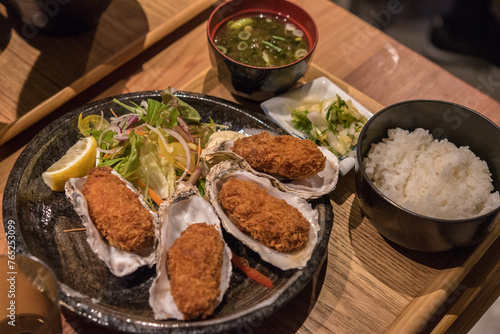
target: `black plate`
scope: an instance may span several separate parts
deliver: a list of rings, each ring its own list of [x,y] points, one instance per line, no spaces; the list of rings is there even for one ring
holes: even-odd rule
[[[149,288],[155,275],[155,269],[141,268],[135,273],[124,278],[116,278],[88,247],[85,231],[65,231],[82,227],[80,219],[63,193],[52,192],[43,182],[41,174],[64,154],[78,139],[77,120],[80,113],[84,115],[104,113],[105,117],[111,116],[110,107],[119,114],[125,111],[107,98],[84,106],[65,115],[48,126],[31,141],[16,162],[7,181],[3,202],[3,217],[5,227],[9,221],[15,222],[17,229],[16,242],[17,252],[31,254],[43,260],[53,269],[61,285],[61,302],[67,309],[108,328],[131,332],[181,332],[212,333],[242,328],[258,323],[292,299],[309,281],[327,254],[327,247],[333,220],[332,208],[328,196],[312,202],[319,212],[321,229],[318,243],[311,259],[303,270],[281,271],[262,261],[258,256],[227,235],[226,241],[235,252],[248,258],[251,265],[271,278],[275,287],[271,290],[255,283],[237,269],[233,270],[230,286],[221,305],[217,308],[213,317],[206,320],[188,322],[155,320],[148,302]],[[262,115],[243,111],[239,105],[217,98],[196,93],[176,92],[177,96],[197,109],[202,116],[202,121],[208,122],[211,117],[216,123],[228,125],[231,129],[254,128],[280,132],[280,129]],[[122,101],[133,101],[137,103],[147,98],[161,100],[159,91],[148,91],[115,96]]]

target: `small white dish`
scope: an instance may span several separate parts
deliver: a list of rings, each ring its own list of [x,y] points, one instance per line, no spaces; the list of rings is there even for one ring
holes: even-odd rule
[[[354,99],[344,91],[325,77],[320,77],[308,83],[283,94],[262,102],[260,106],[264,111],[268,118],[278,125],[291,135],[304,139],[308,137],[303,132],[294,128],[292,121],[290,110],[298,106],[302,100],[306,97],[314,94],[324,98],[330,98],[338,95],[344,100],[350,100],[360,113],[369,118],[374,115],[370,111]],[[340,175],[346,175],[355,165],[355,157],[346,156],[339,158]]]

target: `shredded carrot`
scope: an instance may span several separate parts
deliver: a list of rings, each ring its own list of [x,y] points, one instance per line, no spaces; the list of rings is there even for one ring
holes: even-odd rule
[[[237,255],[233,251],[231,262],[238,268],[245,273],[248,277],[252,279],[258,283],[270,289],[274,288],[273,287],[273,283],[271,279],[266,276],[255,269],[250,267],[248,260]]]
[[[186,170],[186,167],[176,160],[174,162],[180,167],[185,170]],[[192,174],[188,169],[187,172],[188,174]]]
[[[87,229],[85,228],[73,228],[75,229],[71,229],[63,230],[63,232],[67,232],[80,231],[84,231]]]
[[[196,169],[199,165],[199,164],[201,153],[201,138],[198,138],[197,152],[197,156]]]
[[[160,205],[163,203],[163,199],[158,195],[150,188],[148,186],[147,192],[148,190],[148,194],[151,198],[156,204]],[[143,189],[146,187],[144,183],[140,180],[137,181],[137,182],[139,186]]]
[[[111,153],[105,153],[105,154],[102,158],[102,159],[106,159],[110,154]]]
[[[133,131],[137,134],[144,137],[145,135],[146,137],[146,132],[142,130],[138,129],[130,129],[132,130],[128,130],[130,131],[128,132]]]
[[[116,117],[118,117],[112,108],[110,108],[111,113]]]

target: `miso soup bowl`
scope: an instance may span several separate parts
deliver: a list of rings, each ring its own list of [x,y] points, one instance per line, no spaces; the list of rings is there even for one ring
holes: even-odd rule
[[[291,2],[283,0],[257,0],[247,1],[236,0],[223,3],[215,9],[208,20],[207,33],[209,44],[209,50],[211,62],[219,80],[232,94],[257,101],[262,101],[284,92],[290,88],[304,75],[308,68],[309,62],[318,42],[318,31],[315,22],[305,10]],[[214,37],[220,26],[233,17],[237,18],[246,15],[260,14],[277,15],[283,17],[302,28],[309,41],[309,52],[302,58],[290,64],[278,67],[256,67],[240,63],[224,55],[216,46],[214,42]]]
[[[410,131],[420,128],[428,129],[435,139],[447,139],[458,147],[467,145],[474,154],[487,163],[492,177],[495,192],[500,190],[500,128],[484,116],[468,108],[452,103],[433,100],[414,100],[394,104],[376,113],[366,124],[360,134],[357,149],[357,163],[355,169],[356,194],[363,213],[382,236],[396,244],[412,250],[427,252],[447,251],[456,248],[473,245],[485,238],[495,225],[500,223],[500,206],[485,214],[468,219],[437,219],[413,212],[403,207],[384,195],[374,184],[366,172],[362,162],[367,155],[371,146],[388,137],[387,130],[398,127]]]

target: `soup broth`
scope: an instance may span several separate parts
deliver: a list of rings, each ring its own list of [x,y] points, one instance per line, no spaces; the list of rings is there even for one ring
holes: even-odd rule
[[[215,35],[214,41],[217,48],[228,57],[240,63],[258,67],[277,67],[286,65],[294,62],[308,55],[309,49],[306,36],[303,30],[295,24],[279,16],[268,16],[260,14],[247,16],[223,22]]]

